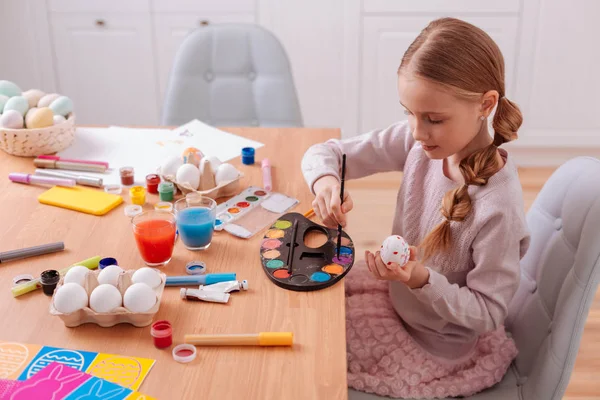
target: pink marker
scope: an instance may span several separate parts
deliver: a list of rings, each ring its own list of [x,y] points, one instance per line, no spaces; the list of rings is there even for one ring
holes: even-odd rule
[[[35,184],[57,186],[73,187],[76,185],[76,181],[72,179],[67,179],[48,177],[29,174],[23,173],[10,173],[9,178],[12,182],[28,184]]]
[[[271,171],[271,167],[269,159],[263,159],[261,164],[263,175],[263,186],[266,191],[269,192],[272,190],[272,182]]]
[[[59,161],[77,163],[84,164],[101,165],[106,167],[107,169],[110,165],[106,162],[100,161],[90,161],[86,160],[70,159],[62,158],[58,156],[46,155],[40,155],[36,158],[43,159]]]

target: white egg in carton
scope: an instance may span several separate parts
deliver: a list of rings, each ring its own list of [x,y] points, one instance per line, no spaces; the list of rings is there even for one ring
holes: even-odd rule
[[[215,157],[202,157],[197,165],[183,162],[179,156],[172,156],[163,161],[162,165],[158,167],[156,172],[160,175],[163,180],[171,182],[184,194],[194,192],[213,199],[230,196],[239,193],[240,189],[240,180],[244,175],[233,166],[227,163],[222,163]]]
[[[87,295],[87,299],[86,306],[71,313],[63,313],[57,310],[55,305],[55,301],[61,287],[65,285],[65,278],[61,277],[53,295],[50,310],[51,315],[59,316],[67,327],[75,327],[87,323],[94,323],[103,327],[110,327],[122,323],[128,323],[138,327],[144,327],[150,325],[159,308],[166,281],[166,274],[156,271],[160,276],[160,284],[152,290],[156,296],[156,300],[153,306],[145,312],[133,312],[121,305],[110,312],[96,312],[90,306],[89,301],[93,291],[100,285],[98,281],[98,275],[103,271],[99,270],[91,270],[85,277],[82,285]],[[120,293],[122,300],[128,288],[133,285],[132,276],[138,270],[126,270],[118,275],[116,287]],[[75,283],[66,283],[66,285],[79,285]],[[139,282],[137,285],[142,285],[151,287]],[[71,298],[70,301],[75,301],[75,298]]]

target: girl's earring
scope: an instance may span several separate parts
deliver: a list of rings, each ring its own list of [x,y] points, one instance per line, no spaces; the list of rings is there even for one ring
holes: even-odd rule
[[[483,115],[481,115],[480,118],[481,121],[485,120],[485,116]]]

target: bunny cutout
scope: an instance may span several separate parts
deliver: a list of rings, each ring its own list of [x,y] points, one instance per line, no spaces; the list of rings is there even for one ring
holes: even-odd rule
[[[38,400],[57,400],[60,392],[63,391],[65,385],[81,378],[85,374],[81,372],[74,373],[66,376],[60,377],[64,366],[61,364],[57,364],[52,370],[48,376],[38,379],[32,384],[25,383],[24,385],[13,393],[10,399],[15,400],[37,399]]]
[[[119,395],[124,393],[127,389],[122,387],[111,390],[101,394],[102,389],[104,381],[99,379],[91,388],[88,393],[80,396],[73,400],[104,400],[115,399]],[[95,391],[94,395],[92,393]]]

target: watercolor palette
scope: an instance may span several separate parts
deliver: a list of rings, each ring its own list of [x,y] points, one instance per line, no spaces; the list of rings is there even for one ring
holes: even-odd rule
[[[255,208],[266,199],[268,198],[269,194],[267,191],[257,187],[249,187],[238,195],[223,203],[217,206],[216,213],[215,230],[219,231],[223,230],[226,224],[240,218]]]
[[[313,222],[298,213],[287,213],[279,218],[266,233],[261,243],[260,254],[262,266],[268,277],[277,285],[288,290],[301,291],[309,291],[322,289],[331,286],[343,278],[349,271],[354,264],[355,252],[353,242],[346,233],[342,231],[342,245],[340,251],[340,259],[337,258],[337,230],[324,227]],[[323,245],[313,248],[306,246],[304,242],[305,235],[315,231],[324,234],[327,240]],[[292,264],[291,271],[288,265],[288,258]],[[293,251],[290,242],[294,242]],[[296,232],[293,231],[296,224]]]

